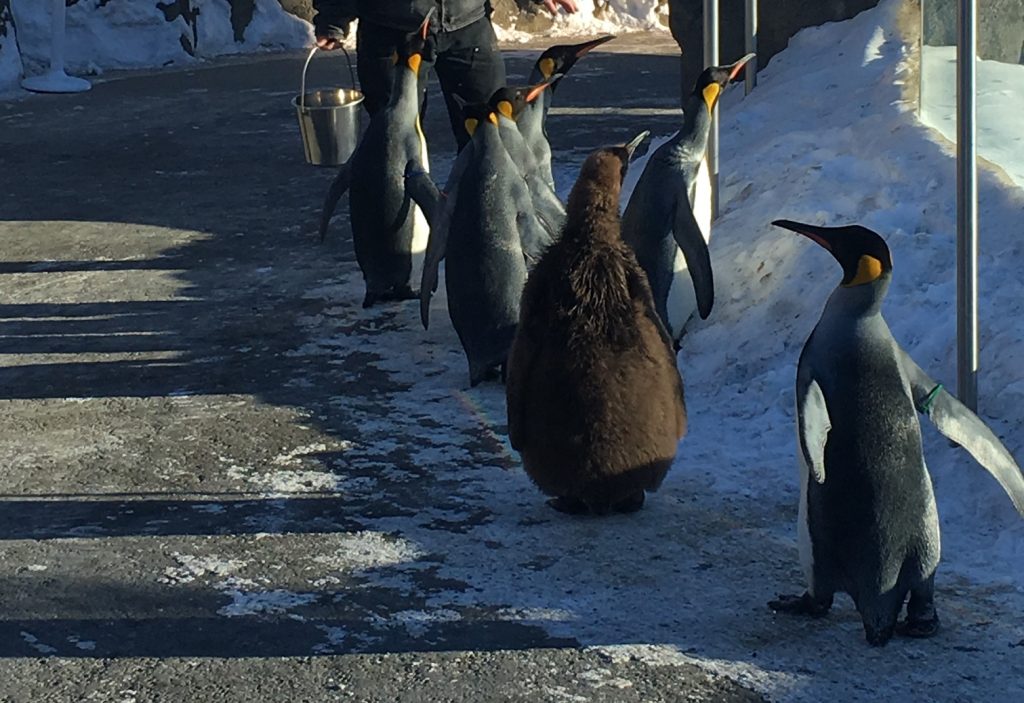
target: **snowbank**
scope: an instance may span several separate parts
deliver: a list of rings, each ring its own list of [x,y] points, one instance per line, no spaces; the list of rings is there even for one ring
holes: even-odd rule
[[[77,0],[67,11],[66,60],[69,73],[96,74],[111,68],[147,68],[186,63],[200,58],[273,49],[300,48],[312,45],[312,25],[284,11],[277,0],[253,0],[229,4],[224,0],[155,0],[146,3],[133,0]],[[667,7],[656,0],[579,0],[579,12],[573,15],[559,14],[551,26],[537,33],[524,32],[514,25],[495,28],[502,41],[525,41],[535,36],[571,36],[630,31],[667,31]],[[0,0],[0,93],[17,87],[24,62],[27,73],[41,72],[48,61],[50,46],[50,2],[46,0]],[[13,41],[13,26],[9,22],[4,36],[4,7],[9,2],[17,24],[18,42]]]
[[[611,33],[655,31],[668,33],[668,4],[653,0],[577,0],[578,12],[570,15],[560,12],[549,28],[539,31],[523,31],[518,28],[518,19],[513,19],[510,26],[495,26],[499,40],[509,42],[524,42],[539,36],[581,36]]]
[[[113,68],[155,67],[186,63],[199,59],[222,55],[307,46],[312,42],[311,25],[283,11],[277,0],[255,0],[230,4],[221,0],[169,0],[165,2],[137,2],[133,0],[80,0],[67,9],[66,62],[69,73],[97,73]],[[50,2],[39,0],[10,0],[17,31],[18,42],[27,73],[40,72],[47,65],[50,51]],[[10,57],[9,48],[0,43],[0,91],[17,86],[17,72],[3,67],[17,60]]]

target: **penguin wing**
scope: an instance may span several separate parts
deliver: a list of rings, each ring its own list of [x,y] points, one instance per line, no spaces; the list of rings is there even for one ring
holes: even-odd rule
[[[798,367],[796,392],[798,435],[800,448],[803,459],[817,483],[823,484],[825,480],[824,450],[831,424],[825,399],[820,386],[812,376],[807,364],[800,363]]]
[[[530,181],[532,198],[538,220],[547,233],[551,241],[558,240],[566,220],[566,212],[564,206],[555,193],[541,177],[532,177]]]
[[[528,380],[532,374],[537,356],[544,339],[543,321],[534,311],[544,311],[543,290],[539,282],[543,278],[539,276],[528,280],[521,298],[519,323],[507,358],[506,369],[506,398],[509,439],[512,448],[521,452],[527,442],[525,423],[525,393]]]
[[[701,230],[686,199],[677,199],[673,223],[673,236],[684,255],[694,288],[698,312],[702,319],[707,319],[713,306],[714,298],[713,278],[709,250]]]
[[[439,274],[439,265],[445,254],[448,234],[448,228],[446,224],[437,228],[431,228],[427,244],[421,276],[420,297],[420,310],[421,322],[426,330],[429,326],[429,306],[432,295],[437,289]]]
[[[1018,512],[1024,517],[1024,476],[1014,458],[986,424],[979,417],[926,374],[906,352],[900,349],[900,363],[902,371],[910,384],[913,402],[917,410],[929,417],[941,433],[961,446],[984,468],[996,479],[1010,498]]]
[[[438,219],[445,207],[446,200],[418,159],[413,158],[408,161],[404,175],[406,192],[423,212],[432,231],[438,224]]]
[[[653,324],[674,363],[676,356],[674,344],[670,334],[656,310],[650,285],[645,275],[638,266],[634,269],[630,269],[627,273],[627,283],[631,299],[641,304],[647,319]],[[686,432],[686,415],[683,382],[681,375],[677,373],[678,382],[675,386],[676,394],[677,420],[677,438],[682,439]]]
[[[348,190],[350,183],[351,159],[340,167],[337,175],[331,184],[325,198],[322,210],[319,227],[319,235],[321,244],[325,239],[326,233],[337,204],[342,196]]]
[[[516,210],[516,225],[519,232],[522,250],[528,266],[533,266],[553,240],[550,230],[543,226],[538,213],[534,205],[534,200],[524,178],[516,176],[513,180],[511,196]]]

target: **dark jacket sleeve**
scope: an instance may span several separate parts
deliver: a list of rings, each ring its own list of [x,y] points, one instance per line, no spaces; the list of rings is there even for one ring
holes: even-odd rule
[[[349,23],[357,17],[357,0],[313,0],[313,7],[316,12],[313,18],[313,23],[317,34],[341,40],[347,33]]]

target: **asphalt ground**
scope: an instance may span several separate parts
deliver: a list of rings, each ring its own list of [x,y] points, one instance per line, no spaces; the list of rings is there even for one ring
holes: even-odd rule
[[[292,105],[303,57],[298,53],[212,62],[184,70],[111,72],[80,96],[20,96],[0,103],[0,646],[0,701],[594,701],[761,700],[735,683],[685,664],[655,665],[642,658],[610,655],[524,621],[504,619],[484,610],[414,629],[381,627],[390,614],[418,611],[434,592],[466,587],[437,576],[447,536],[488,520],[480,511],[432,526],[440,545],[404,587],[388,587],[342,572],[311,586],[310,568],[389,516],[414,516],[465,491],[458,469],[494,459],[487,437],[467,429],[455,467],[446,472],[420,466],[384,398],[403,393],[403,382],[377,367],[370,341],[395,321],[392,312],[352,319],[346,348],[304,355],[312,320],[331,313],[332,303],[307,293],[357,273],[343,206],[326,245],[316,243],[317,212],[333,171],[304,164]],[[665,133],[676,125],[678,59],[664,38],[634,37],[588,57],[559,89],[550,132],[562,189],[588,151],[647,129]],[[435,167],[443,172],[454,145],[435,82],[426,128]],[[318,58],[312,83],[345,82],[341,57]],[[322,484],[324,475],[352,483],[373,480],[375,491],[345,496]],[[506,55],[510,76],[526,77],[533,55],[527,46]],[[296,468],[294,486],[261,482],[261,467]],[[346,453],[353,438],[363,438],[360,464]]]

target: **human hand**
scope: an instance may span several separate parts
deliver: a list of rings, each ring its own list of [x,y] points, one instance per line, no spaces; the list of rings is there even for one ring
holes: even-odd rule
[[[553,14],[557,14],[558,8],[561,7],[568,13],[575,13],[578,9],[575,0],[542,0],[542,4]]]
[[[342,46],[341,41],[329,36],[318,36],[316,38],[316,44],[319,49],[326,51],[332,51]]]

